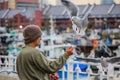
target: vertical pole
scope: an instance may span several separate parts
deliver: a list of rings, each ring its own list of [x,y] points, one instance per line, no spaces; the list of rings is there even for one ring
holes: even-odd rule
[[[73,62],[71,58],[68,62],[68,77],[66,78],[70,78],[67,80],[73,80]]]

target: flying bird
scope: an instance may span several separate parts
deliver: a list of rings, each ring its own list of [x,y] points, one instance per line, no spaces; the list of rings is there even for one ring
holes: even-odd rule
[[[108,65],[109,63],[114,64],[119,63],[120,61],[120,57],[116,57],[106,58],[81,58],[76,56],[76,58],[80,60],[81,61],[90,62],[97,63],[101,63],[102,67],[108,67]]]
[[[74,31],[78,34],[83,35],[81,36],[85,35],[85,32],[86,28],[83,28],[83,24],[84,20],[83,19],[78,17],[79,13],[79,9],[78,6],[77,6],[70,1],[68,0],[61,0],[62,4],[63,4],[70,14],[70,17],[73,25],[72,26]]]
[[[87,62],[89,65],[89,61],[91,64],[91,62],[95,64],[95,63],[99,63],[102,65],[100,66],[96,66],[96,68],[100,69],[98,70],[103,72],[101,74],[100,72],[99,76],[96,76],[95,79],[96,80],[104,80],[104,78],[102,77],[100,77],[100,75],[105,75],[106,74],[110,76],[111,74],[111,76],[115,75],[114,72],[114,65],[117,65],[115,64],[119,65],[120,63],[120,56],[118,57],[105,58],[101,57],[103,58],[86,58],[76,57],[78,60]],[[118,76],[119,74],[120,73],[115,74]]]
[[[62,3],[70,13],[72,19],[73,16],[78,16],[79,8],[71,2],[67,0],[61,0]]]

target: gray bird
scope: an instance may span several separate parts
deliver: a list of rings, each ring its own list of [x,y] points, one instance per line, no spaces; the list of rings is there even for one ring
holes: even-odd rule
[[[108,63],[115,64],[120,62],[120,57],[116,57],[106,58],[85,58],[75,57],[81,61],[90,62],[97,63],[101,63],[102,67],[108,67]]]
[[[85,33],[86,28],[83,28],[82,25],[84,21],[83,19],[82,21],[82,19],[78,17],[79,11],[79,10],[78,6],[77,6],[71,2],[67,0],[61,0],[62,4],[63,4],[70,14],[70,16],[71,20],[73,24],[72,28],[73,26],[73,31],[74,29],[76,33],[82,35],[82,36],[86,34]]]

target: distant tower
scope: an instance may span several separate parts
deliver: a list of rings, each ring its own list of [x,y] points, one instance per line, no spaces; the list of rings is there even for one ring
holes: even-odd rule
[[[114,0],[101,0],[101,4],[113,4],[114,2]]]

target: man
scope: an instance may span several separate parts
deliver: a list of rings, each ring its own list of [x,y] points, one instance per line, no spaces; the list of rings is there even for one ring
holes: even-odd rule
[[[58,70],[62,68],[66,61],[69,57],[69,56],[73,54],[73,48],[71,47],[67,48],[65,54],[60,57],[61,58],[54,60],[56,61],[49,61],[42,53],[42,52],[34,48],[40,44],[41,36],[42,34],[39,27],[35,25],[28,25],[28,27],[27,25],[23,31],[23,34],[25,45],[20,53],[17,58],[17,63],[16,61],[18,75],[20,79],[21,80],[52,80],[50,76],[50,74],[57,72]]]

